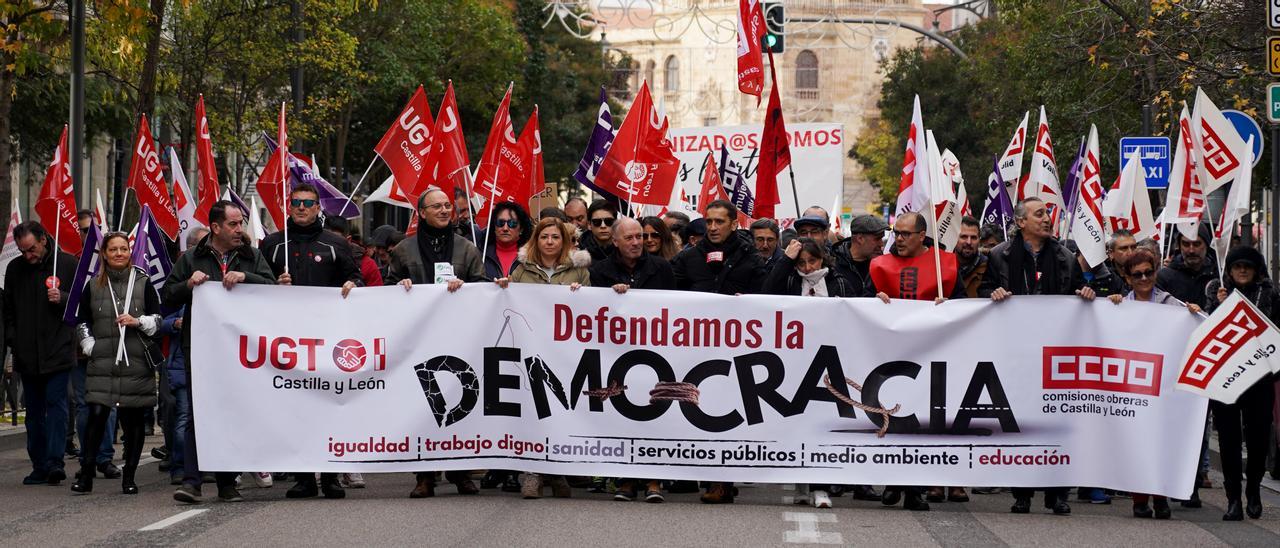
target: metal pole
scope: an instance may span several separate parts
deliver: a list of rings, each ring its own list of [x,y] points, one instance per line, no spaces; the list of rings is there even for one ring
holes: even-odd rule
[[[87,198],[91,193],[81,187],[84,177],[84,153],[85,131],[84,119],[85,29],[85,0],[71,0],[71,57],[69,147],[68,156],[74,192],[79,196]]]
[[[290,70],[293,110],[294,118],[301,121],[305,98],[304,88],[303,67],[299,61]],[[291,0],[292,33],[291,40],[295,46],[300,46],[304,39],[303,28],[303,13],[301,0]],[[298,140],[295,143],[295,148],[301,151],[304,147],[302,141]]]
[[[1271,124],[1271,133],[1272,153],[1271,178],[1272,190],[1270,194],[1270,211],[1269,222],[1271,255],[1272,259],[1270,264],[1273,281],[1280,275],[1280,191],[1275,186],[1280,180],[1280,153],[1277,149],[1277,144],[1280,144],[1280,124]]]

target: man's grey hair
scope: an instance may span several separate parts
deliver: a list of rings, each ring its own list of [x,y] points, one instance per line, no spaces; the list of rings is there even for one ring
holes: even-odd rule
[[[209,233],[209,229],[206,227],[196,227],[187,233],[187,247],[190,248],[195,247],[205,235]]]
[[[1114,251],[1115,246],[1119,238],[1124,237],[1135,238],[1131,231],[1124,229],[1116,229],[1107,240],[1105,246],[1106,251],[1110,252]]]
[[[637,227],[641,226],[639,222],[635,219],[630,217],[622,216],[615,221],[611,228],[611,232],[615,237],[622,228],[633,224]]]
[[[1037,197],[1029,197],[1018,202],[1014,207],[1013,213],[1015,220],[1025,219],[1027,215],[1027,204],[1034,202],[1038,202],[1043,203],[1043,200]]]

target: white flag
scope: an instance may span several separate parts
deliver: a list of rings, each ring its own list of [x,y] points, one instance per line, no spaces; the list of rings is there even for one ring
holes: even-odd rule
[[[258,247],[261,240],[265,238],[266,234],[264,230],[259,207],[255,196],[251,196],[249,205],[251,210],[247,230],[253,247]]]
[[[1192,239],[1197,238],[1199,221],[1205,206],[1205,196],[1198,174],[1195,151],[1196,133],[1185,104],[1181,112],[1179,123],[1179,134],[1171,169],[1166,205],[1161,217],[1162,221],[1175,225],[1184,237]]]
[[[1082,173],[1079,184],[1079,197],[1075,205],[1069,232],[1078,245],[1081,253],[1091,268],[1106,261],[1106,237],[1103,210],[1103,199],[1104,193],[1100,177],[1099,145],[1096,126],[1091,126],[1087,141],[1084,159],[1082,163]]]
[[[1157,229],[1149,198],[1144,170],[1141,164],[1139,155],[1136,151],[1125,160],[1121,176],[1116,186],[1105,197],[1102,211],[1106,217],[1110,231],[1123,229],[1131,232],[1137,241],[1157,236]]]
[[[829,213],[829,222],[832,232],[836,234],[839,238],[845,237],[841,214],[841,203],[842,193],[837,193]]]
[[[1001,156],[998,164],[1001,179],[1004,181],[1008,195],[1015,203],[1023,198],[1019,193],[1019,185],[1022,174],[1022,158],[1026,144],[1027,127],[1029,120],[1029,112],[1026,112],[1020,124],[1013,135],[1008,146]]]
[[[100,190],[95,189],[94,215],[96,224],[98,224],[101,234],[106,234],[109,232],[106,211]]]
[[[179,233],[178,244],[181,251],[187,251],[187,234],[193,229],[206,226],[195,218],[196,207],[191,191],[187,182],[177,154],[171,146],[169,150],[171,171],[173,175],[173,201],[179,220]]]
[[[1044,107],[1041,105],[1039,122],[1029,175],[1022,197],[1036,196],[1049,205],[1053,206],[1060,216],[1065,208],[1059,181],[1056,159],[1053,152],[1047,116]]]
[[[939,160],[941,166],[939,179],[941,184],[937,185],[939,193],[947,197],[949,201],[934,205],[938,221],[938,241],[948,250],[954,251],[959,238],[963,209],[967,204],[967,194],[964,190],[962,178],[959,174],[959,162],[954,154],[948,149],[941,153]],[[961,183],[958,193],[955,188],[955,183],[959,179]]]
[[[1187,344],[1184,361],[1176,385],[1177,389],[1195,393],[1226,404],[1235,403],[1244,391],[1272,373],[1280,372],[1280,362],[1274,349],[1280,348],[1280,333],[1274,324],[1237,290],[1232,293],[1193,333]]]
[[[1243,144],[1243,139],[1231,124],[1202,90],[1198,88],[1192,118],[1195,140],[1197,171],[1205,196],[1210,194],[1233,178],[1244,158],[1238,154]]]
[[[13,235],[13,231],[21,222],[18,201],[16,197],[14,200],[10,218],[5,234],[3,246],[0,250],[0,289],[4,288],[4,279],[8,264],[15,258],[21,255]]]
[[[1225,262],[1227,253],[1230,248],[1235,225],[1239,219],[1250,213],[1250,203],[1252,160],[1252,135],[1249,141],[1241,144],[1237,152],[1242,161],[1229,191],[1220,220],[1214,228],[1213,244],[1216,253],[1220,272],[1225,273]]]
[[[909,131],[900,187],[896,205],[895,216],[910,211],[924,212],[926,207],[931,201],[929,197],[929,169],[927,163],[928,155],[919,97],[915,96],[912,118]]]

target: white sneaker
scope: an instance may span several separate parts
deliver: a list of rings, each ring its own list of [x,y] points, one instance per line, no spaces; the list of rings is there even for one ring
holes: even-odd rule
[[[831,508],[831,501],[828,493],[824,490],[814,490],[810,495],[812,505],[816,508]]]
[[[341,477],[341,481],[344,487],[349,488],[365,488],[366,485],[361,473],[344,473]]]
[[[273,485],[273,478],[270,472],[254,472],[252,476],[258,488],[271,488]]]

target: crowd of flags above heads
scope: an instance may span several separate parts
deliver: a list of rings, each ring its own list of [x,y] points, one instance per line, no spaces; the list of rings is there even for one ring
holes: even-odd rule
[[[1029,113],[1025,114],[1004,151],[993,159],[982,223],[1009,227],[1013,222],[1013,203],[1035,196],[1047,203],[1055,237],[1074,239],[1091,267],[1106,260],[1105,244],[1108,234],[1121,229],[1132,232],[1137,239],[1154,238],[1169,246],[1165,231],[1173,226],[1184,236],[1195,237],[1203,217],[1210,223],[1219,261],[1224,260],[1236,222],[1249,212],[1253,141],[1245,142],[1205,93],[1198,88],[1192,111],[1184,106],[1180,116],[1166,206],[1158,215],[1153,213],[1144,173],[1137,154],[1121,159],[1122,171],[1107,190],[1102,180],[1097,129],[1093,125],[1083,139],[1064,179],[1060,182],[1046,111],[1042,105],[1032,147],[1030,168],[1024,176],[1022,158],[1027,147]],[[933,132],[925,129],[917,96],[909,129],[895,213],[926,212],[931,232],[946,246],[952,249],[958,236],[959,217],[966,214],[968,204],[957,162],[948,149],[938,154]],[[1206,195],[1230,183],[1226,206],[1218,219],[1207,219]]]

